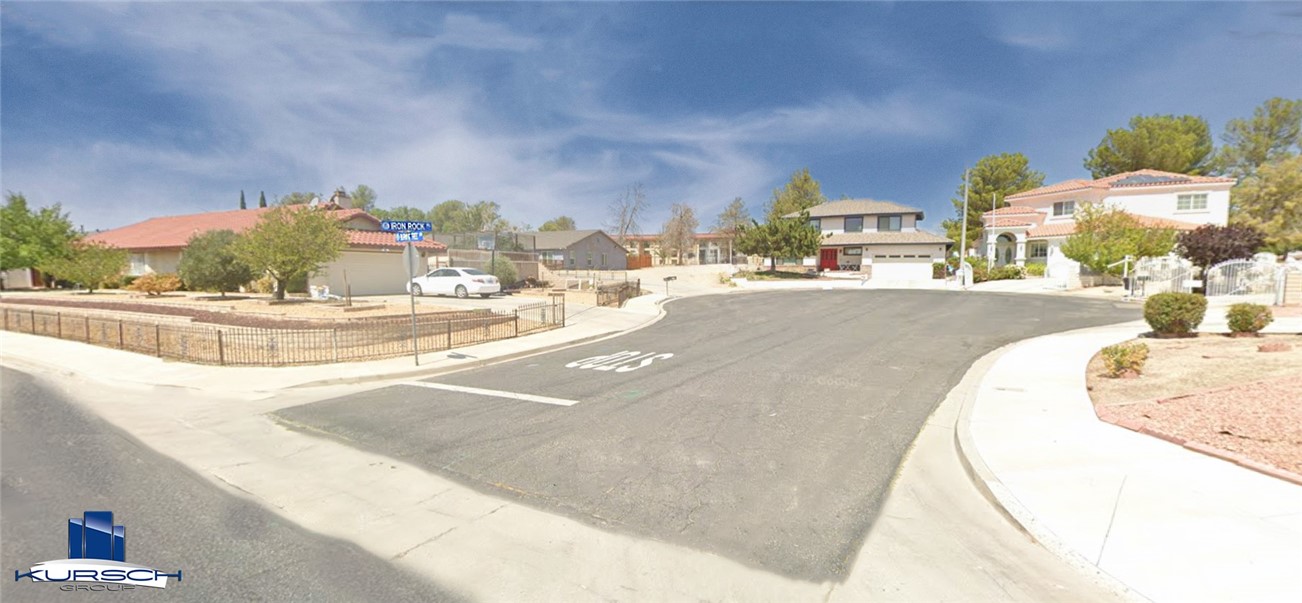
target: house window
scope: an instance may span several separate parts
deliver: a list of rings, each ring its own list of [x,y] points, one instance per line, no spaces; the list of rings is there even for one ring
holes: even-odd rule
[[[1057,217],[1064,216],[1070,216],[1074,214],[1075,208],[1075,201],[1063,201],[1053,203],[1053,216]]]
[[[1047,258],[1047,241],[1032,241],[1028,243],[1027,248],[1028,257],[1032,259],[1042,259]]]
[[[897,215],[892,216],[879,216],[877,230],[880,231],[886,231],[897,232],[901,230],[902,224],[902,217]]]
[[[586,257],[587,265],[588,267],[592,267],[593,263],[593,255],[591,251],[587,251],[589,252],[586,252]]]
[[[863,248],[853,247],[855,248],[845,248],[843,253],[847,256],[863,256]]]
[[[851,233],[858,233],[863,231],[863,224],[864,218],[860,216],[858,217],[846,217],[844,223],[844,232]]]
[[[811,218],[809,224],[813,227],[821,231],[821,219],[817,218]]]
[[[1177,200],[1177,211],[1184,211],[1207,210],[1207,194],[1203,194],[1190,194],[1178,195]]]
[[[600,257],[601,261],[601,266],[603,267],[607,266],[607,255],[606,253],[602,253]]]

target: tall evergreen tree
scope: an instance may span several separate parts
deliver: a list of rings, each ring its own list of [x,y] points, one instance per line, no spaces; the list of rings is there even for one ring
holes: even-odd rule
[[[1239,178],[1251,176],[1264,164],[1289,158],[1302,152],[1302,99],[1293,100],[1277,97],[1269,100],[1255,109],[1251,119],[1234,119],[1229,121],[1222,137],[1224,144],[1215,160],[1218,172]]]
[[[1045,175],[1041,172],[1030,169],[1028,158],[1021,153],[1003,153],[983,156],[969,172],[967,239],[969,246],[974,246],[983,233],[981,215],[992,209],[995,203],[1002,203],[1007,196],[1033,189],[1043,185]],[[947,236],[957,244],[961,239],[964,184],[961,178],[952,201],[957,218],[941,221]]]
[[[768,221],[772,222],[777,218],[790,214],[803,211],[826,202],[826,197],[822,194],[819,182],[812,177],[808,168],[804,168],[793,173],[789,181],[783,188],[775,189],[766,211]]]
[[[243,189],[240,192],[239,209],[243,210],[247,209],[245,197]]]
[[[259,208],[267,208],[267,202],[265,196],[265,192],[260,191],[259,204]]]
[[[1157,115],[1149,116],[1137,115],[1130,120],[1128,129],[1110,129],[1097,147],[1088,153],[1084,165],[1095,178],[1142,169],[1151,169],[1185,174],[1198,175],[1207,173],[1211,166],[1213,144],[1207,122],[1203,118],[1190,115]]]

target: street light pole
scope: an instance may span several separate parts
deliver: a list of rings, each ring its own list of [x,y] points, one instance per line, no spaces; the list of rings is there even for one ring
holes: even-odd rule
[[[963,218],[961,234],[959,265],[960,286],[967,287],[967,267],[966,258],[967,248],[966,248],[968,224],[968,208],[969,180],[970,170],[965,169],[964,180],[964,189]]]

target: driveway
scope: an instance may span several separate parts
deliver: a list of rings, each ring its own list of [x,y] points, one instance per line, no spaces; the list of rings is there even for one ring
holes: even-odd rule
[[[843,579],[874,521],[896,470],[923,422],[976,358],[1007,343],[1042,334],[1136,319],[1138,310],[1107,302],[1054,297],[969,294],[937,291],[811,291],[688,298],[670,303],[668,317],[653,326],[615,339],[422,382],[398,385],[279,411],[282,418],[357,446],[418,465],[480,489],[607,528],[686,545],[794,578],[816,581]]]

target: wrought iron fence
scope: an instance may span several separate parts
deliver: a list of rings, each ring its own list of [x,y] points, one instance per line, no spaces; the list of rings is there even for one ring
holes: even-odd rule
[[[1131,295],[1138,297],[1145,297],[1167,292],[1180,292],[1187,293],[1192,291],[1192,265],[1188,260],[1175,256],[1165,256],[1161,257],[1143,257],[1136,262],[1131,276],[1132,282],[1130,287]]]
[[[597,288],[597,306],[603,306],[622,307],[627,300],[641,294],[640,287],[640,278],[632,281],[602,285]]]
[[[319,364],[389,358],[413,353],[413,331],[411,318],[393,318],[358,320],[312,329],[287,329],[183,324],[172,321],[116,317],[71,311],[50,311],[27,308],[3,308],[3,326],[5,330],[60,338],[194,363],[233,366],[279,366]],[[417,316],[414,340],[418,353],[433,352],[509,338],[564,326],[564,298],[523,306],[509,312],[488,310],[444,316]]]
[[[1274,295],[1282,276],[1282,271],[1274,262],[1260,262],[1252,260],[1230,260],[1209,267],[1204,275],[1206,296],[1246,295]]]

